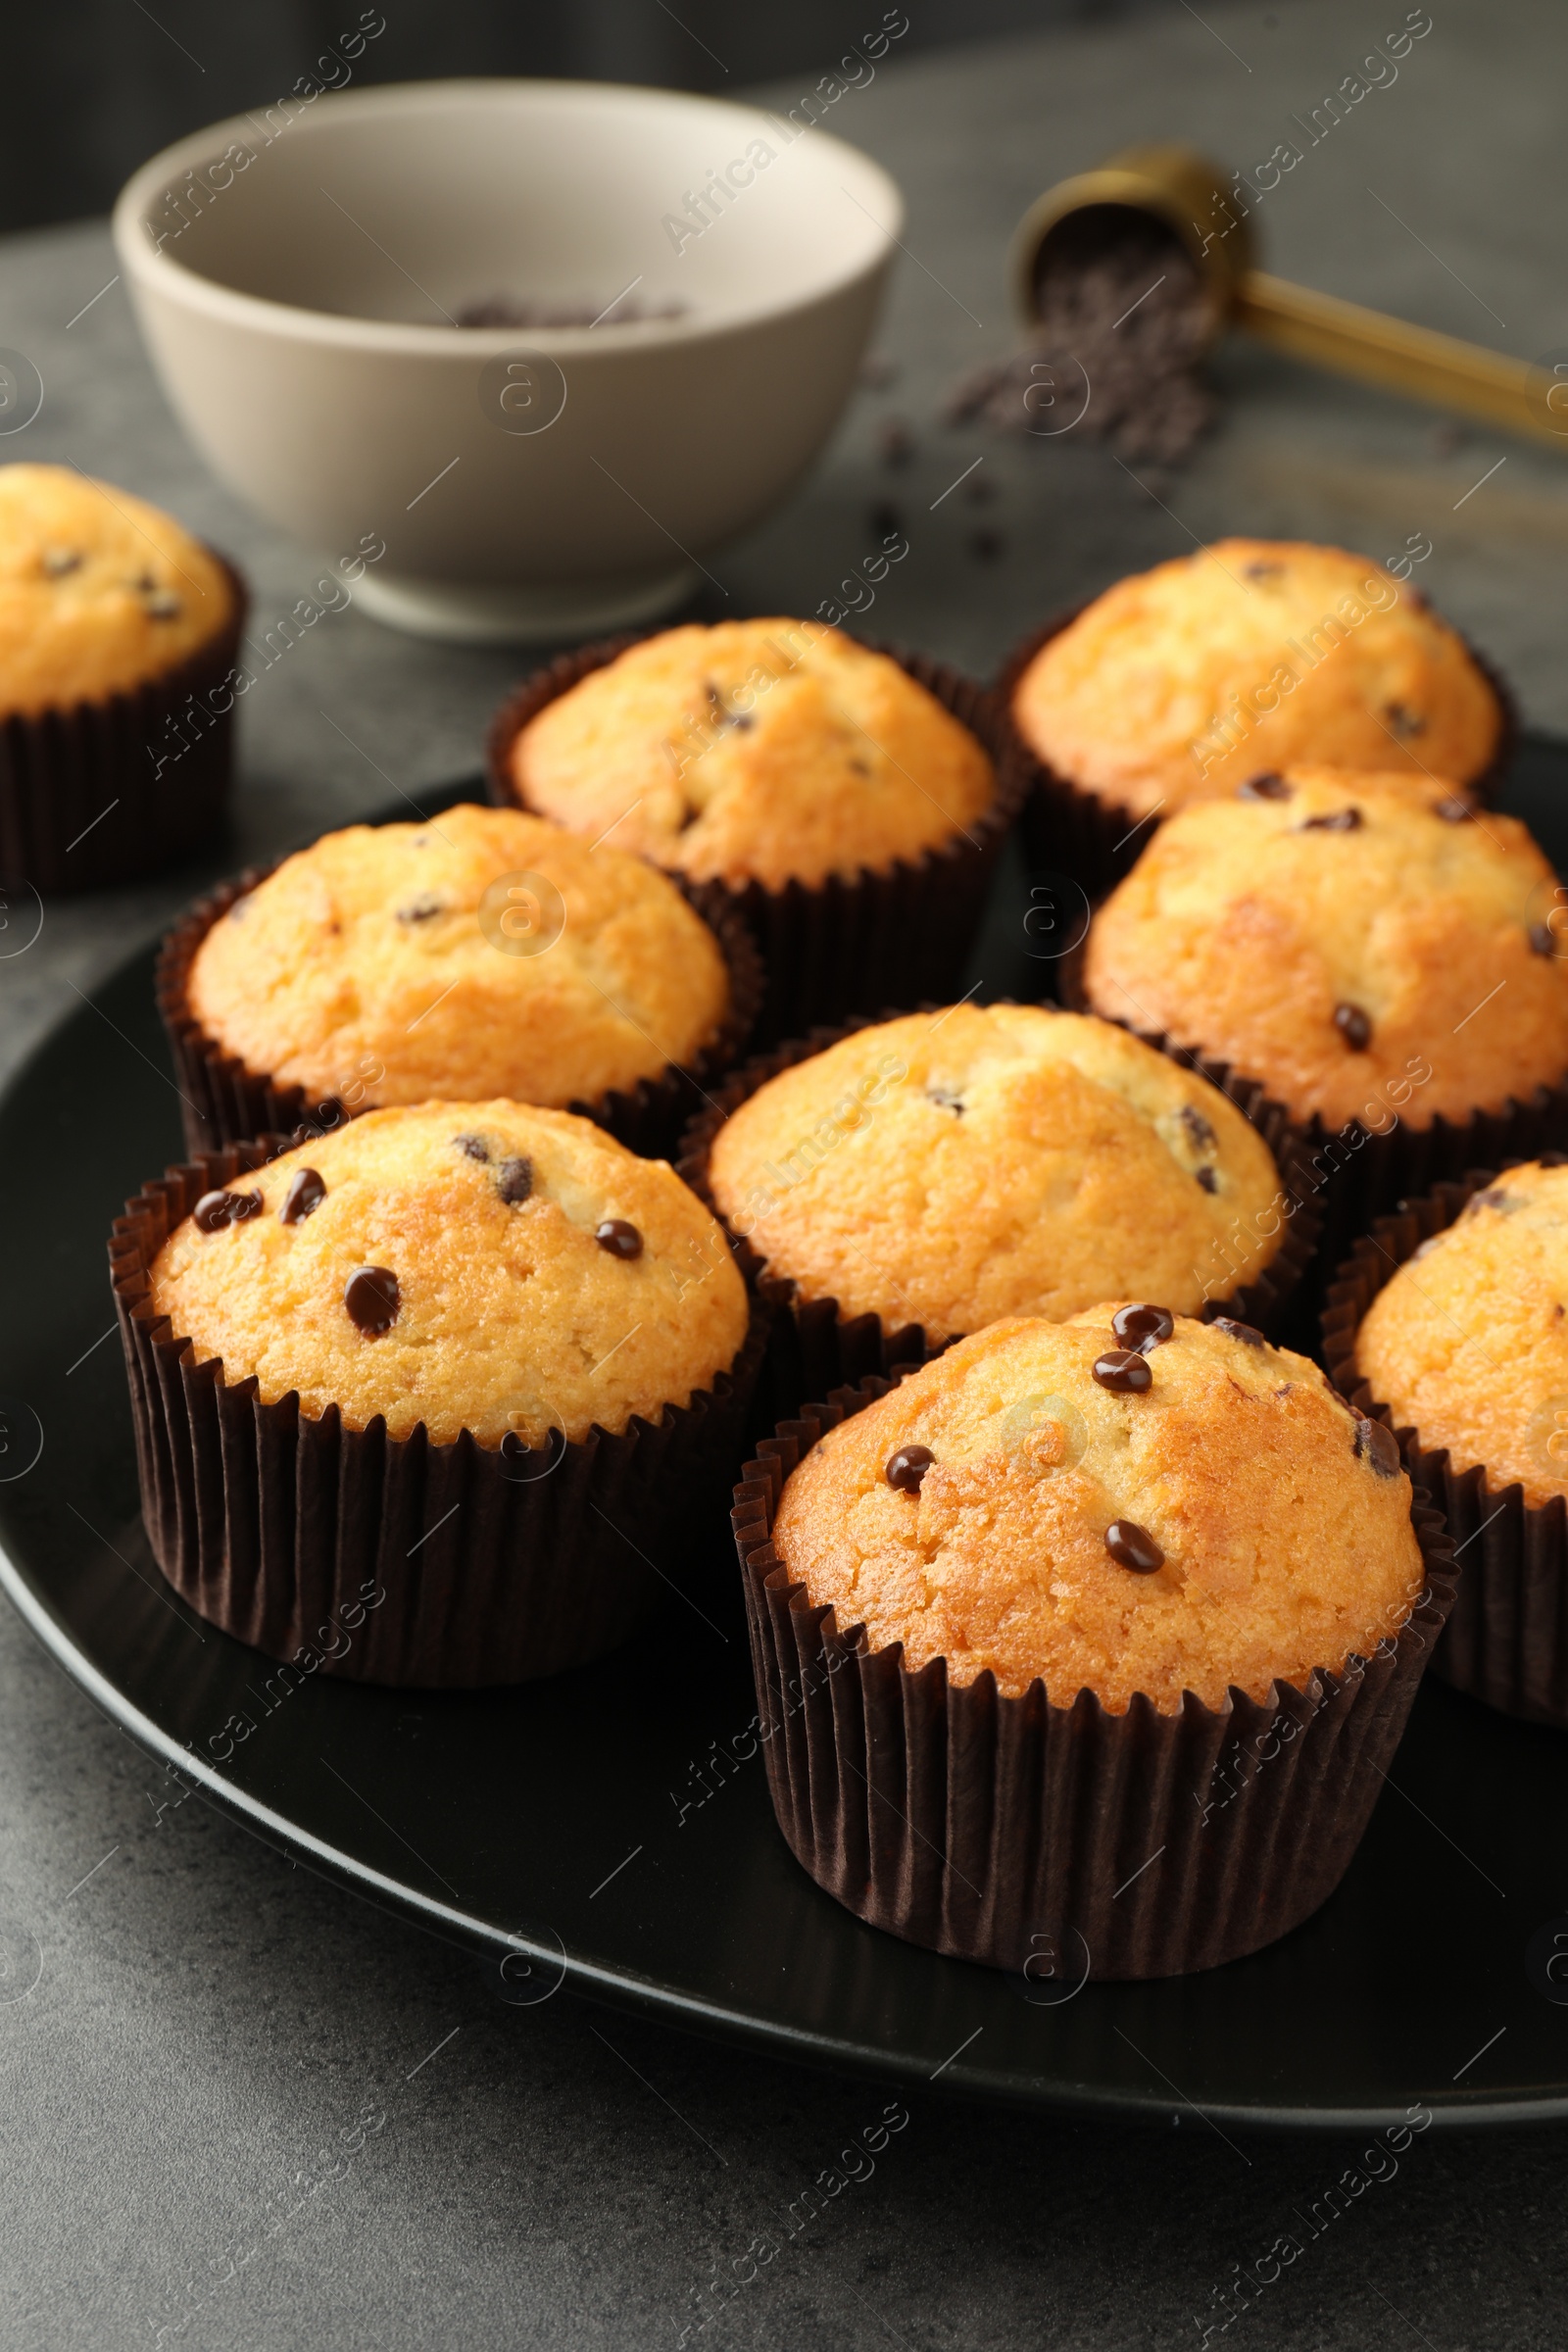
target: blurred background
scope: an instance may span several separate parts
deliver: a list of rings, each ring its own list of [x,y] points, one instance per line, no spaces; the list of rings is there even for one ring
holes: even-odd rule
[[[321,54],[361,23],[363,0],[252,0],[216,8],[205,0],[66,0],[65,6],[10,12],[6,26],[6,71],[0,90],[0,232],[104,213],[128,172],[158,149],[209,122],[284,98]],[[1069,23],[1108,24],[1178,5],[1180,0],[912,0],[906,9],[876,0],[795,0],[742,6],[723,0],[386,0],[364,17],[386,24],[353,64],[353,86],[442,76],[535,75],[620,80],[714,92],[801,74],[804,91],[850,45],[906,15],[898,54]]]

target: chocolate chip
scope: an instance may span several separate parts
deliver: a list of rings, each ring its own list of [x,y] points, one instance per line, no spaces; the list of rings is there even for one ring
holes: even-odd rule
[[[1555,956],[1555,938],[1548,924],[1538,921],[1529,927],[1528,937],[1533,952],[1540,956],[1550,957]]]
[[[413,901],[407,906],[398,909],[396,919],[402,924],[417,924],[428,920],[444,911],[444,903],[433,895],[425,894]]]
[[[610,1219],[601,1223],[596,1229],[594,1238],[600,1247],[612,1254],[628,1261],[640,1256],[644,1247],[642,1235],[636,1226],[622,1219]]]
[[[502,1160],[497,1171],[497,1187],[501,1200],[509,1205],[520,1204],[530,1198],[533,1188],[534,1174],[531,1160],[524,1155]]]
[[[260,1191],[236,1193],[225,1190],[214,1190],[202,1195],[195,1204],[192,1214],[199,1229],[209,1234],[247,1220],[261,1213],[264,1203]]]
[[[84,559],[79,552],[62,548],[50,548],[42,552],[41,564],[46,576],[56,578],[67,576],[81,566]]]
[[[1247,577],[1255,580],[1261,580],[1275,576],[1284,571],[1285,565],[1280,561],[1258,560],[1247,564],[1244,568]]]
[[[1525,1204],[1523,1197],[1509,1194],[1504,1186],[1496,1185],[1476,1194],[1469,1204],[1467,1213],[1471,1214],[1483,1207],[1490,1207],[1504,1215],[1513,1213]]]
[[[1112,1330],[1127,1348],[1146,1354],[1154,1347],[1170,1340],[1174,1333],[1174,1318],[1169,1311],[1158,1305],[1139,1303],[1119,1308],[1112,1318]]]
[[[1333,1017],[1335,1025],[1348,1048],[1356,1052],[1365,1052],[1370,1045],[1372,1037],[1372,1025],[1369,1015],[1361,1008],[1347,1002],[1336,1005]]]
[[[1205,1151],[1212,1149],[1216,1141],[1214,1130],[1205,1116],[1191,1103],[1182,1104],[1179,1116],[1196,1150]]]
[[[955,1090],[939,1085],[931,1085],[924,1090],[926,1099],[938,1106],[959,1116],[963,1115],[964,1106],[960,1094]]]
[[[1286,801],[1292,797],[1292,788],[1278,772],[1261,772],[1244,783],[1238,789],[1236,797],[1245,800]]]
[[[1397,1475],[1401,1465],[1399,1447],[1391,1430],[1381,1422],[1365,1416],[1357,1416],[1354,1443],[1355,1457],[1366,1459],[1374,1472],[1383,1479],[1391,1479]]]
[[[1119,1518],[1107,1527],[1104,1539],[1106,1549],[1117,1564],[1135,1574],[1148,1575],[1156,1572],[1164,1563],[1165,1554],[1151,1534],[1137,1523]]]
[[[1216,1316],[1211,1319],[1211,1327],[1248,1346],[1261,1348],[1269,1345],[1262,1332],[1250,1325],[1235,1319],[1223,1316]]]
[[[710,681],[705,681],[704,690],[710,709],[710,718],[716,726],[737,731],[747,731],[756,723],[752,714],[730,710],[717,688]],[[701,813],[701,809],[688,809],[680,829],[684,830]]]
[[[1435,806],[1435,814],[1446,822],[1455,824],[1474,820],[1475,811],[1471,804],[1458,796],[1448,796]]]
[[[887,1461],[884,1473],[887,1483],[897,1491],[913,1494],[918,1492],[922,1480],[936,1458],[929,1447],[915,1444],[903,1446],[896,1450]]]
[[[153,591],[145,597],[145,610],[151,618],[163,620],[172,619],[178,616],[182,609],[180,597],[166,589]]]
[[[1093,1363],[1092,1372],[1097,1384],[1116,1394],[1143,1394],[1152,1386],[1152,1372],[1142,1353],[1131,1348],[1104,1352]]]
[[[1196,1180],[1201,1189],[1211,1195],[1216,1193],[1218,1188],[1215,1171],[1211,1167],[1203,1166],[1195,1171]]]
[[[488,1144],[482,1136],[474,1133],[466,1133],[453,1138],[455,1145],[469,1157],[482,1162],[488,1161],[490,1155]]]
[[[1412,712],[1402,704],[1394,700],[1384,707],[1391,726],[1396,736],[1403,740],[1407,740],[1424,732],[1425,722],[1419,715]]]
[[[353,1322],[366,1336],[380,1336],[390,1329],[400,1310],[401,1298],[400,1288],[396,1275],[388,1269],[375,1266],[362,1266],[350,1276],[343,1293],[343,1302]]]
[[[1348,833],[1360,829],[1364,821],[1360,809],[1350,807],[1330,813],[1309,817],[1298,830],[1320,830],[1338,833]]]
[[[318,1172],[313,1168],[301,1167],[293,1174],[278,1211],[279,1220],[286,1225],[293,1225],[309,1217],[325,1198],[327,1188]]]

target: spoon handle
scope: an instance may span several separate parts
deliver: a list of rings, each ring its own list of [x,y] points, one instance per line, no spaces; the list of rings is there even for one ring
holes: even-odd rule
[[[1437,406],[1461,410],[1540,440],[1554,441],[1568,455],[1568,362],[1553,372],[1283,279],[1253,269],[1241,279],[1232,314],[1233,322],[1265,342],[1314,364],[1377,383]]]

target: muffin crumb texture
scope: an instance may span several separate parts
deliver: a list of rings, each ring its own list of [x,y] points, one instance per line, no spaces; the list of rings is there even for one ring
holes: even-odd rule
[[[20,463],[0,466],[0,716],[29,716],[132,691],[177,667],[220,631],[233,612],[233,591],[220,564],[170,515],[123,490],[97,482],[71,467]]]
[[[463,805],[424,822],[355,827],[328,834],[282,863],[212,927],[194,957],[188,985],[189,1008],[208,1034],[255,1073],[360,1103],[410,1104],[436,1098],[510,1096],[553,1107],[599,1100],[699,1058],[730,1009],[729,973],[714,936],[665,877],[609,844],[594,848],[557,826],[519,812]]]
[[[1357,1118],[1375,1133],[1500,1108],[1568,1073],[1568,921],[1552,870],[1521,821],[1490,811],[1478,816],[1450,785],[1430,779],[1304,765],[1251,781],[1229,799],[1184,809],[1165,823],[1093,922],[1084,964],[1085,993],[1096,1011],[1219,1057],[1262,1085],[1302,1123],[1316,1115],[1332,1128]]]
[[[422,1423],[433,1443],[452,1444],[465,1429],[486,1446],[535,1447],[624,1429],[635,1414],[657,1422],[665,1404],[681,1406],[734,1363],[749,1325],[746,1292],[718,1225],[665,1163],[635,1157],[586,1119],[496,1100],[377,1110],[204,1198],[165,1243],[151,1270],[151,1300],[201,1361],[220,1356],[229,1385],[254,1376],[265,1403],[297,1392],[308,1416],[340,1406],[345,1426],[364,1430],[379,1415],[399,1440]]]
[[[1396,1271],[1374,1299],[1357,1333],[1354,1365],[1378,1401],[1389,1406],[1396,1426],[1414,1428],[1425,1450],[1448,1449],[1456,1468],[1484,1465],[1494,1490],[1520,1482],[1527,1504],[1539,1507],[1568,1493],[1568,1167],[1534,1162],[1510,1168],[1471,1200],[1459,1218]]]
[[[1324,545],[1233,538],[1116,583],[1041,649],[1015,685],[1012,712],[1023,738],[1046,763],[1072,785],[1144,814],[1229,793],[1251,774],[1311,759],[1354,768],[1398,770],[1471,780],[1482,774],[1496,755],[1504,725],[1497,695],[1457,633],[1429,609],[1423,597],[1366,557]]]
[[[519,732],[508,759],[514,786],[522,804],[594,839],[613,828],[616,845],[697,878],[781,890],[793,879],[808,887],[915,858],[970,828],[996,795],[992,763],[981,743],[897,663],[819,622],[776,618],[672,629],[634,646],[549,704]]]
[[[1177,1712],[1184,1690],[1218,1708],[1232,1687],[1263,1703],[1276,1681],[1298,1687],[1396,1637],[1423,1591],[1423,1565],[1410,1515],[1411,1491],[1388,1433],[1354,1415],[1307,1359],[1245,1336],[1176,1317],[1172,1338],[1125,1350],[1106,1303],[1061,1323],[1010,1318],[965,1340],[822,1439],[787,1481],[774,1526],[776,1554],[815,1605],[832,1604],[842,1634],[862,1623],[871,1647],[900,1643],[911,1672],[940,1656],[956,1685],[992,1671],[1004,1695],[1020,1695],[1037,1677],[1057,1706],[1089,1688],[1114,1713],[1142,1691],[1163,1712]],[[1095,1368],[1109,1354],[1140,1352],[1152,1377],[1138,1390],[1105,1384]],[[889,1472],[895,1457],[921,1448],[929,1457],[915,1481]]]
[[[875,1312],[890,1329],[913,1322],[941,1341],[1013,1314],[1068,1315],[1115,1291],[1151,1296],[1188,1313],[1253,1281],[1278,1251],[1287,1227],[1278,1171],[1263,1139],[1214,1087],[1109,1022],[1034,1005],[961,1005],[864,1028],[772,1079],[739,1106],[712,1143],[708,1183],[724,1217],[805,1299],[836,1298],[844,1317]]]

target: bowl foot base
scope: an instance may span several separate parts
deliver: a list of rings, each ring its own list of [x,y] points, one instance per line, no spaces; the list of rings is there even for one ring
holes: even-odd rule
[[[427,638],[466,644],[534,644],[560,642],[634,624],[662,614],[689,594],[699,575],[693,565],[683,564],[660,575],[551,585],[460,584],[366,571],[356,585],[355,598],[371,617],[387,625]]]

